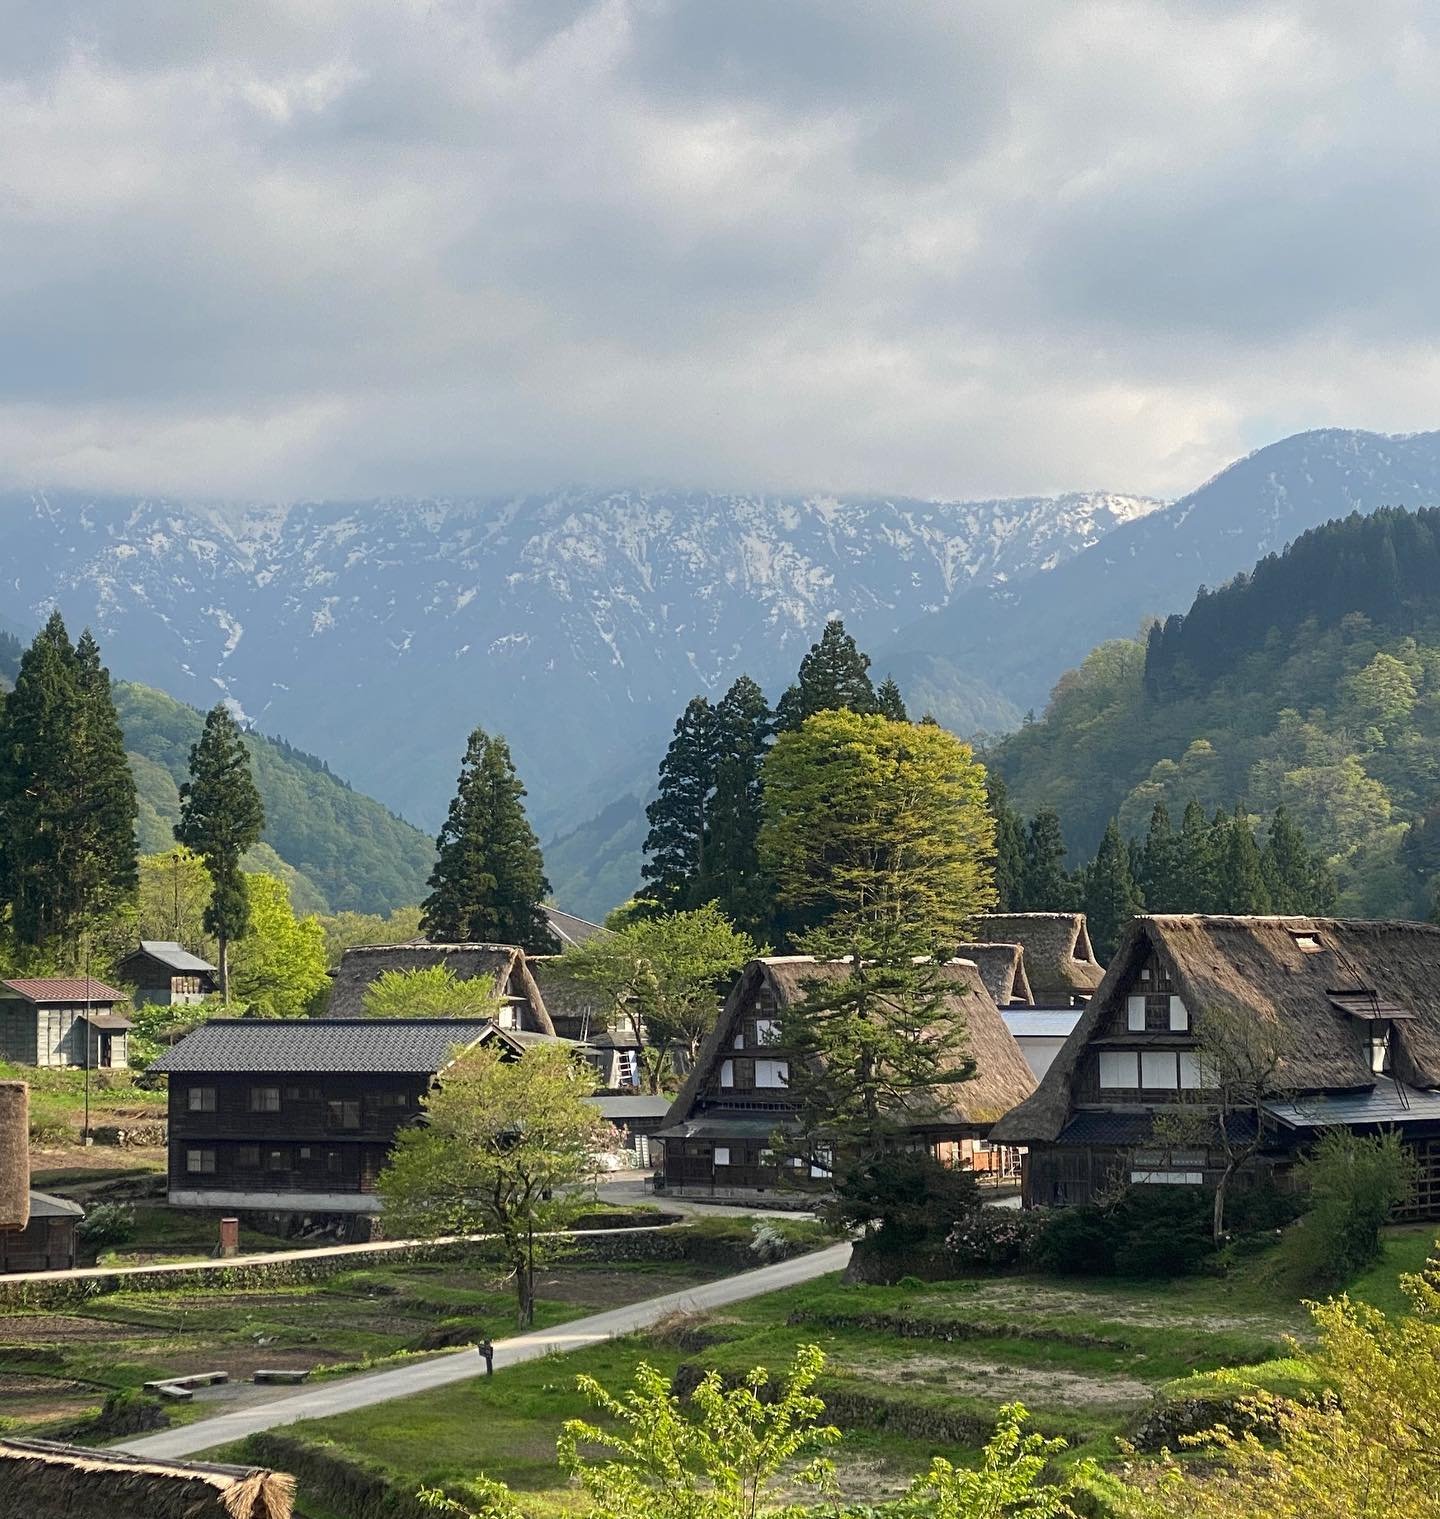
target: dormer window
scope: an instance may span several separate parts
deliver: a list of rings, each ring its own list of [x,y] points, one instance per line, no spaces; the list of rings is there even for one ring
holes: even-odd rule
[[[1324,948],[1323,942],[1318,934],[1310,931],[1292,930],[1291,936],[1296,948],[1306,953],[1313,953],[1322,952]]]
[[[1369,1028],[1370,1062],[1372,1072],[1378,1075],[1390,1074],[1391,1066],[1391,1058],[1390,1046],[1392,1026],[1388,1020],[1376,1020],[1371,1022]]]

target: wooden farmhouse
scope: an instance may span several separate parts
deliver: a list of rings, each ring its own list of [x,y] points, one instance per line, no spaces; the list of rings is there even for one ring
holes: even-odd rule
[[[1084,913],[1014,913],[981,915],[975,922],[977,940],[1020,945],[1024,952],[1024,966],[1034,1005],[1043,1008],[1081,1007],[1101,983],[1105,970],[1094,957]]]
[[[1440,1217],[1440,929],[1432,925],[1293,917],[1157,915],[1135,918],[1101,984],[1034,1094],[996,1125],[993,1138],[1006,1145],[1025,1145],[1024,1198],[1029,1206],[1086,1203],[1116,1182],[1200,1187],[1215,1182],[1224,1164],[1212,1118],[1224,1084],[1233,1110],[1236,1080],[1259,1068],[1275,1071],[1258,1084],[1251,1079],[1248,1108],[1264,1139],[1244,1183],[1264,1174],[1282,1175],[1321,1131],[1340,1125],[1368,1135],[1395,1127],[1417,1153],[1421,1177],[1408,1216]],[[1183,1128],[1199,1137],[1185,1149],[1156,1139],[1156,1116],[1180,1110],[1191,1116]]]
[[[186,1005],[198,1003],[219,990],[217,968],[174,941],[142,941],[138,949],[121,961],[117,969],[118,979],[135,988],[135,1000],[140,1003],[164,1005]]]
[[[127,1036],[132,1024],[119,1010],[126,1002],[125,993],[87,976],[0,980],[0,1059],[23,1065],[121,1069],[128,1065]]]
[[[745,966],[656,1138],[664,1141],[664,1187],[673,1194],[752,1200],[762,1192],[779,1207],[791,1199],[803,1207],[805,1189],[824,1190],[830,1179],[823,1167],[807,1168],[805,1175],[782,1167],[773,1151],[773,1135],[793,1126],[795,1108],[788,1095],[789,1059],[780,1037],[783,1011],[803,998],[814,982],[849,975],[846,963],[818,961],[805,955],[755,959]],[[943,1108],[914,1122],[910,1141],[927,1146],[946,1164],[998,1170],[1001,1158],[985,1142],[991,1127],[1000,1116],[1034,1091],[1034,1079],[972,962],[956,960],[942,967],[948,1011],[964,1021],[977,1072],[973,1080],[944,1088]]]
[[[478,943],[433,943],[417,941],[396,945],[362,946],[346,949],[336,970],[325,1017],[350,1019],[363,1017],[365,990],[385,972],[422,970],[439,965],[449,968],[458,980],[484,979],[501,999],[497,1020],[503,1028],[554,1035],[556,1031],[523,949],[516,946]]]
[[[457,1055],[495,1038],[514,1054],[550,1036],[500,1028],[492,1021],[455,1019],[367,1019],[285,1020],[215,1019],[198,1026],[148,1068],[169,1077],[169,1199],[172,1205],[315,1215],[375,1213],[381,1208],[375,1187],[397,1130],[420,1116],[422,1098]]]
[[[71,1201],[31,1190],[28,1139],[28,1087],[22,1082],[0,1082],[0,1273],[73,1269],[76,1259],[76,1226],[84,1216],[82,1208]]]

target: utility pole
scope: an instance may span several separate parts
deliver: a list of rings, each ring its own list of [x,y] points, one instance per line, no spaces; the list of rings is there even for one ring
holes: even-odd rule
[[[91,1019],[92,1008],[91,993],[91,948],[89,935],[87,930],[85,944],[85,1004],[83,1037],[85,1053],[84,1076],[84,1123],[82,1139],[85,1147],[92,1145],[90,1115],[90,1086],[92,1026]]]

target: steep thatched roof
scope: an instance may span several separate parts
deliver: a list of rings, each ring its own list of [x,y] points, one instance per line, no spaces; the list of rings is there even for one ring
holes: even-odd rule
[[[959,945],[956,950],[956,958],[973,961],[977,966],[987,990],[999,1008],[1013,1004],[1034,1005],[1034,998],[1024,963],[1024,952],[1021,945],[1012,943],[976,942]]]
[[[961,1020],[967,1032],[968,1054],[977,1064],[974,1079],[943,1089],[944,1111],[934,1115],[939,1121],[978,1124],[992,1123],[1035,1090],[1034,1076],[983,984],[978,967],[969,960],[954,960],[940,967],[948,1016]],[[666,1119],[666,1126],[689,1119],[711,1072],[730,1043],[733,1023],[755,1004],[762,990],[768,985],[782,1010],[805,997],[813,983],[849,976],[848,961],[819,961],[806,955],[753,959],[742,971]]]
[[[1024,950],[1025,967],[1036,1004],[1065,1003],[1073,996],[1087,996],[1099,986],[1105,971],[1093,955],[1084,913],[1017,913],[983,915],[976,920],[977,938],[990,942],[1018,943]]]
[[[411,971],[444,965],[459,979],[488,978],[497,991],[508,987],[522,1000],[522,1027],[551,1035],[556,1032],[523,950],[517,946],[479,943],[435,943],[417,941],[395,945],[358,946],[345,950],[339,967],[332,973],[333,981],[326,1017],[363,1017],[365,989],[382,974],[392,971]]]
[[[291,1476],[262,1469],[197,1463],[157,1462],[115,1451],[64,1445],[46,1441],[0,1438],[0,1514],[36,1519],[291,1519],[295,1484]]]
[[[1392,1035],[1392,1061],[1396,1077],[1417,1088],[1440,1087],[1440,927],[1419,923],[1262,916],[1146,915],[1134,919],[1102,983],[1034,1095],[1006,1118],[993,1137],[1014,1143],[1053,1140],[1070,1113],[1073,1078],[1087,1043],[1112,1016],[1142,962],[1153,950],[1169,969],[1198,1029],[1208,1008],[1273,1025],[1280,1064],[1277,1084],[1296,1093],[1351,1091],[1374,1087],[1363,1022],[1342,1010],[1346,998],[1361,1010],[1374,998],[1412,1016],[1396,1018]]]
[[[0,1229],[25,1229],[29,1219],[28,1087],[22,1081],[0,1082]]]

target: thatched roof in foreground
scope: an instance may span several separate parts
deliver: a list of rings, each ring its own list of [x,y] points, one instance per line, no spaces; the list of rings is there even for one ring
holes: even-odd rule
[[[522,1027],[552,1035],[556,1032],[538,985],[530,971],[524,950],[516,946],[484,943],[438,943],[415,941],[403,944],[359,946],[345,950],[339,967],[332,973],[333,983],[325,1016],[339,1018],[354,1018],[364,1016],[364,993],[372,982],[388,971],[416,971],[439,965],[449,968],[458,980],[485,978],[502,993],[508,990],[522,1000]]]
[[[28,1140],[28,1087],[23,1081],[0,1082],[0,1229],[25,1229],[29,1219],[30,1174]]]
[[[0,1514],[36,1519],[292,1519],[294,1498],[294,1478],[264,1469],[196,1463],[158,1462],[116,1451],[93,1449],[44,1441],[0,1438]]]
[[[972,961],[977,965],[986,988],[997,1005],[1002,1008],[1013,1004],[1034,1005],[1034,998],[1025,967],[1023,947],[1014,943],[977,942],[958,945],[955,958]]]
[[[1133,921],[1102,983],[1033,1097],[1007,1117],[995,1136],[1014,1143],[1053,1140],[1070,1113],[1073,1079],[1088,1042],[1111,1019],[1143,961],[1154,952],[1169,969],[1198,1029],[1208,1009],[1274,1026],[1274,1047],[1281,1053],[1278,1084],[1291,1092],[1312,1094],[1370,1089],[1377,1083],[1369,1064],[1366,1023],[1346,1013],[1336,997],[1390,1003],[1411,1016],[1397,1018],[1391,1035],[1394,1075],[1417,1089],[1440,1087],[1440,928],[1429,924],[1274,916],[1142,915]]]
[[[975,922],[977,940],[1021,944],[1029,982],[1037,1004],[1066,1003],[1071,996],[1087,996],[1100,985],[1105,970],[1094,957],[1084,913],[1016,913],[981,915]]]
[[[969,1054],[977,1067],[974,1079],[942,1089],[943,1108],[934,1115],[939,1122],[989,1124],[1034,1092],[1035,1078],[982,981],[978,967],[969,960],[952,960],[938,969],[945,988],[944,1003],[947,1015],[964,1022]],[[666,1117],[667,1127],[690,1117],[710,1075],[730,1044],[735,1020],[754,1008],[760,993],[769,986],[782,1010],[804,998],[813,983],[847,977],[851,969],[847,961],[819,961],[807,955],[753,959],[741,972],[684,1085]]]

